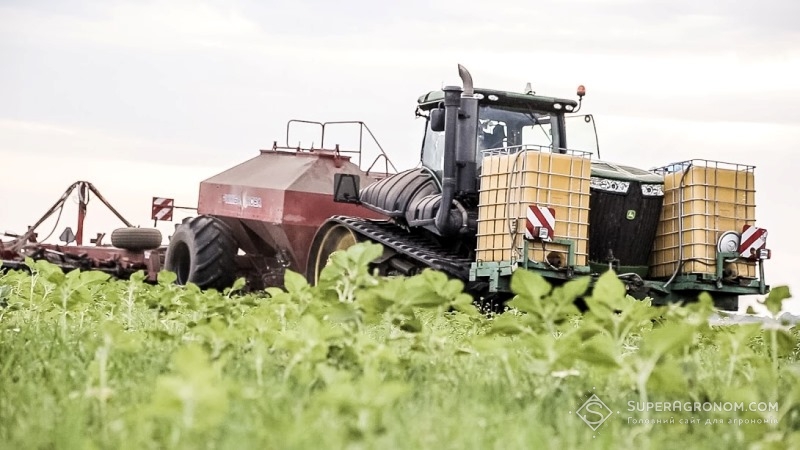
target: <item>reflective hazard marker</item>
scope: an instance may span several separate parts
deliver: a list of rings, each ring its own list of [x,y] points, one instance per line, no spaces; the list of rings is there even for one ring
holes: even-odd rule
[[[756,259],[760,259],[759,254],[761,250],[766,248],[767,230],[753,226],[745,225],[743,229],[739,251],[740,255],[745,258]]]
[[[555,224],[555,209],[551,207],[540,206],[536,205],[530,205],[527,212],[525,233],[525,237],[530,240],[539,240],[549,242],[553,241]]]
[[[153,197],[152,206],[152,214],[151,219],[156,220],[171,221],[173,217],[174,205],[174,199],[157,197]]]

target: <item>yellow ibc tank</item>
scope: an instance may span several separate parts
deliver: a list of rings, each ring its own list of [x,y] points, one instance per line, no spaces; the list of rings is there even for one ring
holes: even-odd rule
[[[517,152],[489,155],[482,160],[478,217],[477,248],[477,260],[485,262],[518,261],[522,259],[527,210],[530,205],[546,206],[555,209],[554,239],[572,239],[576,258],[574,263],[579,266],[587,266],[588,242],[588,224],[590,195],[591,161],[588,154],[579,153],[563,154],[550,153],[534,149],[523,149]],[[530,244],[528,259],[542,263],[550,252],[562,253],[563,265],[567,264],[568,245],[546,242],[543,250],[541,242]]]
[[[664,175],[664,203],[651,258],[651,277],[664,278],[672,276],[681,258],[685,261],[679,274],[714,274],[716,270],[717,243],[721,235],[727,231],[742,232],[744,225],[755,225],[755,199],[754,166],[743,165],[703,160],[692,160],[659,169]],[[739,260],[732,266],[740,276],[755,277],[756,270],[755,262]]]

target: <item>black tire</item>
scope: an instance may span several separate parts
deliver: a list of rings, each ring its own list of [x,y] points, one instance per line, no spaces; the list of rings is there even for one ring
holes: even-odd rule
[[[221,291],[232,285],[236,277],[236,269],[235,260],[238,250],[238,246],[229,227],[219,219],[209,216],[198,216],[179,226],[170,241],[165,258],[165,269],[177,275],[177,284],[182,285],[193,283],[202,289],[216,289]]]
[[[151,250],[160,247],[162,243],[162,234],[158,229],[150,228],[138,228],[131,227],[115,229],[111,235],[111,242],[114,247],[132,251]]]

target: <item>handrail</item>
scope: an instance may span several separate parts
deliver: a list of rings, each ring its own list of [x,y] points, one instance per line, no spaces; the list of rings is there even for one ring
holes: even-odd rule
[[[383,158],[385,162],[385,169],[384,173],[389,174],[388,168],[391,163],[391,162],[385,154],[379,154],[381,155],[377,155],[372,164],[365,171],[367,175],[369,175],[371,170],[380,159]],[[393,170],[394,169],[396,173],[398,171],[397,170],[392,163]]]
[[[303,123],[317,125],[321,126],[321,131],[324,135],[324,124],[321,122],[312,121],[297,119],[292,119],[287,122],[286,131],[286,148],[293,148],[289,143],[290,128],[292,123]]]
[[[395,172],[399,172],[370,128],[362,121],[335,121],[321,122],[296,119],[292,119],[287,122],[286,133],[286,147],[301,150],[299,146],[295,147],[291,146],[289,142],[290,129],[293,123],[302,123],[320,126],[320,148],[317,150],[325,150],[325,142],[326,128],[332,125],[359,125],[359,137],[358,150],[341,150],[337,144],[335,150],[339,153],[357,154],[359,168],[362,168],[362,155],[364,143],[364,130],[366,130],[369,136],[380,151],[380,153],[366,171],[368,173],[381,157],[385,159],[387,174],[389,165]]]

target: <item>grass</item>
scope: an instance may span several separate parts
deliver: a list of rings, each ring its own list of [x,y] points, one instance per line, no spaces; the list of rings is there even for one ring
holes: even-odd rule
[[[569,448],[800,448],[800,374],[796,328],[763,329],[760,324],[717,327],[707,325],[713,310],[706,300],[688,306],[657,307],[626,297],[612,274],[603,277],[588,302],[589,312],[579,313],[571,304],[586,288],[581,280],[555,290],[531,273],[517,273],[513,286],[518,295],[507,312],[491,317],[478,313],[456,283],[430,271],[409,279],[379,279],[368,272],[366,264],[374,248],[361,244],[334,258],[318,286],[311,287],[295,274],[287,274],[286,288],[241,295],[236,288],[221,292],[176,286],[172,275],[164,272],[157,286],[146,285],[140,275],[125,283],[91,272],[65,274],[52,265],[31,261],[33,276],[12,271],[0,278],[0,412],[0,448],[17,449],[215,449],[396,448],[400,449]],[[635,402],[777,403],[778,411],[636,411]],[[578,416],[581,406],[594,393],[611,409],[611,416],[594,431]],[[776,289],[767,304],[772,309],[788,296],[788,290]]]

